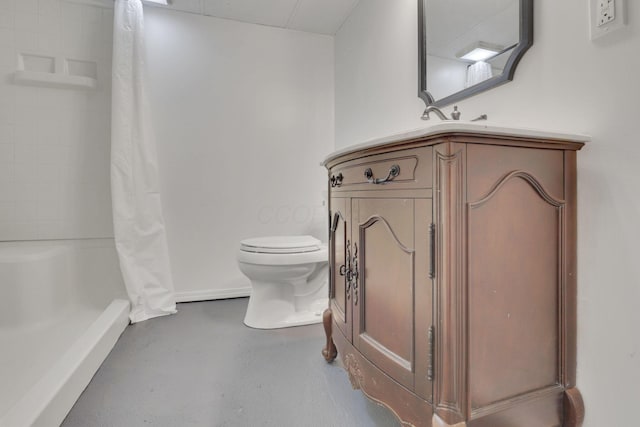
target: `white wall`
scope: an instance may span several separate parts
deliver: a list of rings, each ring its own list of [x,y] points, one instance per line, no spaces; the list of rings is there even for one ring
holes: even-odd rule
[[[336,35],[335,40],[335,145],[339,148],[392,133],[397,130],[415,128],[423,124],[418,120],[425,105],[418,97],[417,54],[417,6],[414,0],[389,1],[379,0],[361,0]]]
[[[333,38],[151,8],[145,8],[150,92],[157,135],[163,203],[176,290],[180,299],[199,299],[247,294],[249,284],[236,267],[235,253],[241,239],[254,236],[309,233],[326,238],[326,208],[322,206],[323,192],[326,188],[326,172],[318,164],[333,148]]]
[[[113,236],[109,181],[110,119],[110,82],[113,11],[54,0],[0,0],[0,240],[19,240],[106,237]],[[14,85],[13,77],[20,53],[40,54],[97,62],[99,89],[88,91]]]
[[[578,253],[579,270],[578,383],[586,403],[586,427],[629,425],[634,420],[640,389],[640,311],[638,307],[640,299],[640,199],[638,195],[640,148],[638,133],[640,86],[637,81],[640,59],[635,53],[640,51],[640,8],[636,1],[628,1],[629,28],[597,43],[589,41],[588,3],[583,0],[540,0],[535,2],[535,42],[519,65],[513,82],[458,103],[465,120],[486,112],[493,123],[588,134],[594,140],[578,153],[579,242]],[[415,0],[362,0],[336,37],[336,144],[339,148],[380,136],[427,125],[418,119],[425,105],[417,98],[417,8]]]

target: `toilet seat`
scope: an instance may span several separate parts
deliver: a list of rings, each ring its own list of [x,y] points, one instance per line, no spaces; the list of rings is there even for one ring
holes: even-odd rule
[[[271,265],[275,266],[303,264],[321,262],[328,262],[328,250],[326,245],[320,244],[315,250],[310,250],[309,246],[306,251],[298,251],[287,253],[275,253],[261,252],[256,249],[266,249],[248,246],[249,250],[239,249],[236,254],[238,262],[259,265]],[[266,248],[268,251],[270,248]]]
[[[321,241],[311,236],[305,235],[303,236],[275,236],[246,239],[240,242],[240,250],[246,252],[270,254],[292,254],[314,252],[321,250],[322,246]]]

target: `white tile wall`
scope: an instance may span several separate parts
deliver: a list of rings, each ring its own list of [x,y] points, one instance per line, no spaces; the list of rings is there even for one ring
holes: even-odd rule
[[[18,240],[105,237],[112,237],[112,227],[109,176],[110,81],[113,11],[59,0],[0,0],[0,240]],[[20,86],[12,82],[20,52],[34,53],[98,62],[98,90],[86,91]]]

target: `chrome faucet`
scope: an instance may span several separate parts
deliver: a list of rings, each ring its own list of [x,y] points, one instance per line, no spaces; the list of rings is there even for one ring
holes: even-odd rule
[[[422,120],[430,120],[429,113],[434,112],[440,119],[444,121],[453,120],[460,120],[460,113],[457,106],[454,106],[454,110],[451,114],[452,118],[448,118],[444,112],[439,108],[434,105],[428,105],[424,111],[421,117]]]
[[[424,93],[427,99],[427,104],[430,105],[435,103],[436,102],[433,96],[429,91],[425,91]]]

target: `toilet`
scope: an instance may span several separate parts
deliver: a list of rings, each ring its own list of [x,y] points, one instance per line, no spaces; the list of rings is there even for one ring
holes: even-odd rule
[[[312,324],[322,322],[322,312],[328,307],[328,251],[326,246],[319,240],[311,236],[275,236],[246,239],[241,242],[237,257],[240,271],[251,280],[252,290],[244,322],[249,327],[261,329],[272,329]]]

